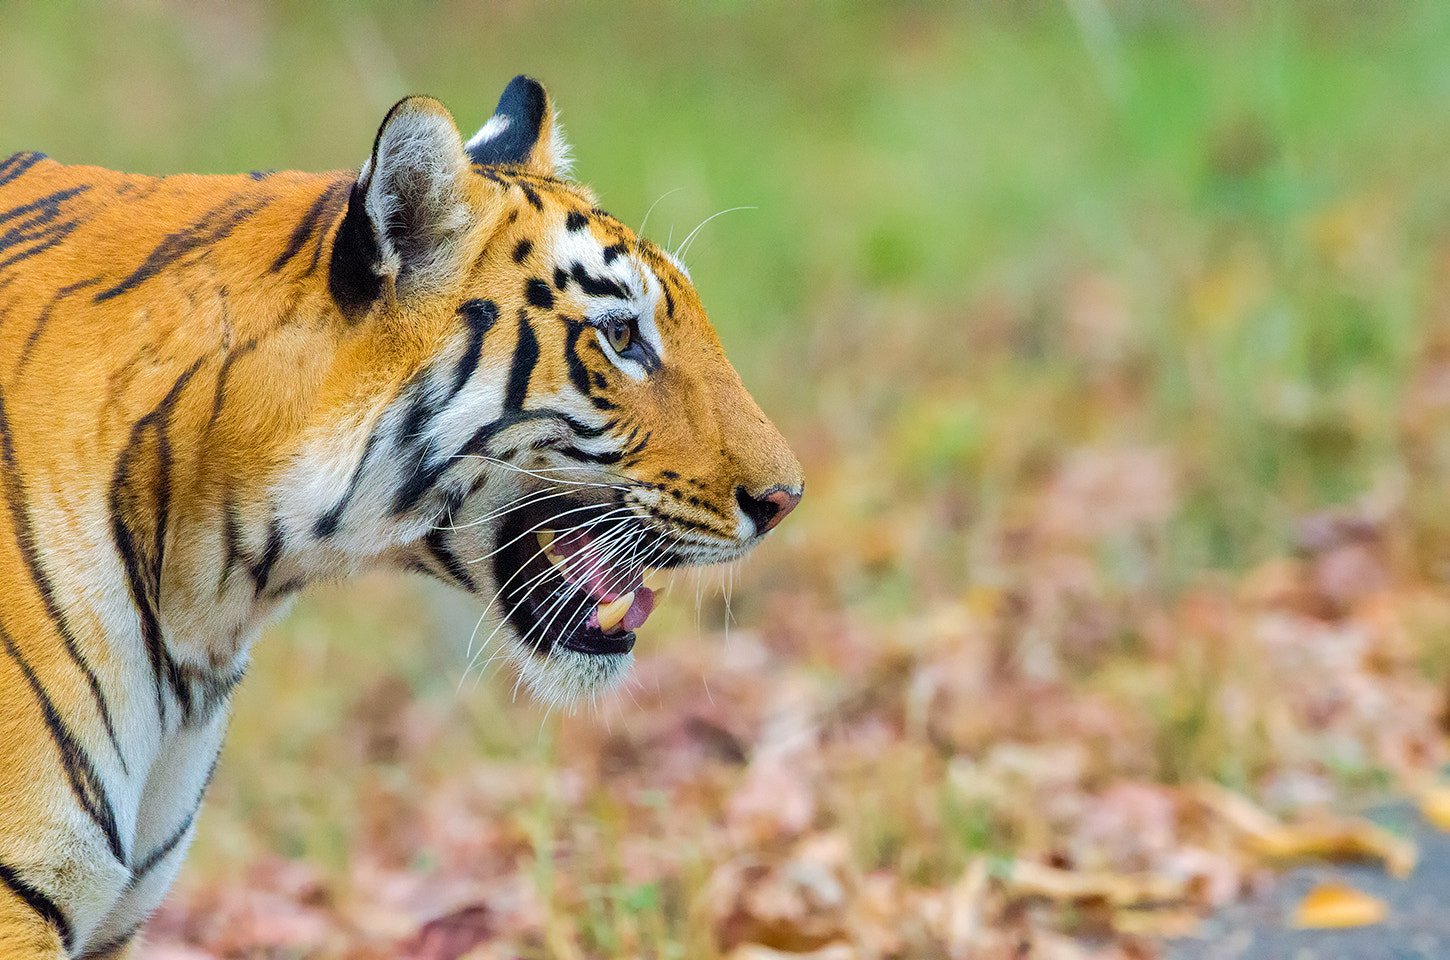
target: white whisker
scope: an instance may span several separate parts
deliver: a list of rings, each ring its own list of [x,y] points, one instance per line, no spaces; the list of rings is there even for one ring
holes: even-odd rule
[[[688,235],[673,255],[682,262],[692,240],[707,223],[727,213],[743,210],[753,210],[759,208],[752,206],[737,206],[720,211],[708,217],[703,221]]]
[[[679,192],[684,187],[677,187],[661,195],[651,204],[642,220],[639,228],[636,232],[636,236],[643,237],[645,228],[648,222],[649,218],[656,206],[667,197]]]

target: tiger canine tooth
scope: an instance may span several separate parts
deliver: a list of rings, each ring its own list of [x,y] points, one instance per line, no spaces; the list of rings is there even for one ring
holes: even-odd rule
[[[635,593],[631,591],[607,603],[599,604],[597,612],[599,626],[602,631],[610,631],[620,622],[633,604]]]
[[[565,565],[565,560],[551,549],[552,544],[555,538],[553,531],[545,529],[541,529],[536,532],[537,540],[545,557],[553,565],[562,569]]]

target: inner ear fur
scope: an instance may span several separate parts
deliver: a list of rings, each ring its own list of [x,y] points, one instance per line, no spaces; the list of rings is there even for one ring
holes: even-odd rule
[[[451,116],[441,104],[428,97],[409,97],[398,102],[388,113],[379,130],[371,153],[352,189],[347,211],[335,241],[329,286],[342,308],[363,308],[385,294],[390,282],[398,300],[445,285],[457,276],[465,253],[463,241],[474,218],[468,190],[469,160]]]

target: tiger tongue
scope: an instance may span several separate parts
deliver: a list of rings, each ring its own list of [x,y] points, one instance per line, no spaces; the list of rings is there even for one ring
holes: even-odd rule
[[[546,555],[563,577],[601,603],[609,603],[617,600],[640,584],[643,574],[643,568],[611,568],[604,559],[594,554],[590,549],[595,538],[585,531],[573,531],[557,538],[547,531],[541,531],[539,535],[540,544]]]
[[[652,611],[654,604],[654,591],[642,586],[632,591],[607,602],[601,602],[591,614],[588,623],[607,633],[626,632],[634,630],[643,625]]]
[[[622,625],[626,631],[632,631],[643,625],[652,612],[655,601],[654,591],[647,587],[641,587],[634,591],[635,597],[630,608],[626,612],[622,620]]]

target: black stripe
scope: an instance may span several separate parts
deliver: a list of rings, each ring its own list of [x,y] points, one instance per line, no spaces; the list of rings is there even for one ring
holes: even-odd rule
[[[268,199],[233,196],[206,213],[196,222],[163,238],[137,269],[114,286],[97,294],[94,299],[101,302],[129,292],[195,251],[219,242],[232,233],[235,229],[268,203]]]
[[[314,525],[314,535],[319,538],[326,538],[332,535],[338,527],[343,514],[357,490],[371,453],[377,443],[378,435],[376,428],[368,436],[362,455],[349,480],[348,486],[342,497],[328,511],[321,515]]]
[[[580,321],[564,318],[566,323],[565,352],[566,363],[570,380],[578,391],[588,397],[591,393],[589,371],[578,354],[577,341],[580,335],[594,336],[593,328]]]
[[[536,277],[528,280],[525,286],[526,299],[530,305],[541,310],[549,310],[553,308],[555,302],[553,292],[545,281]]]
[[[54,625],[67,653],[85,678],[90,688],[106,732],[120,763],[123,773],[129,775],[129,769],[114,728],[107,700],[96,675],[80,650],[75,636],[64,613],[61,609],[40,556],[30,516],[25,508],[28,498],[19,469],[13,444],[13,435],[2,394],[0,397],[0,463],[3,467],[5,496],[12,516],[13,530],[31,579],[40,595],[47,615]]]
[[[129,589],[141,623],[143,638],[153,672],[158,717],[165,723],[163,677],[170,681],[185,710],[188,706],[186,691],[179,686],[177,668],[165,649],[159,622],[159,601],[162,558],[169,512],[171,456],[167,430],[170,414],[181,393],[206,358],[201,357],[177,379],[159,404],[133,425],[128,443],[116,460],[110,494],[113,537],[127,573]],[[136,463],[148,438],[154,443],[155,471],[152,477],[135,476]],[[146,532],[144,520],[150,520],[151,545],[145,546],[142,536]]]
[[[104,278],[98,275],[87,279],[73,283],[59,289],[50,299],[39,315],[22,349],[15,371],[17,375],[22,371],[29,361],[35,346],[47,325],[56,306],[60,301],[85,288],[100,283]]]
[[[223,522],[224,562],[218,585],[219,594],[224,587],[227,577],[235,567],[241,555],[241,525],[236,506],[232,500],[231,491],[227,490],[222,508]]]
[[[527,313],[521,308],[518,313],[518,338],[514,351],[504,403],[504,411],[521,411],[526,400],[531,376],[539,357],[538,341],[528,320]]]
[[[332,234],[332,226],[345,211],[351,182],[345,179],[334,183],[327,191],[324,212],[324,221],[327,226],[322,230],[318,231],[313,244],[310,262],[303,276],[310,277],[316,272],[323,250]]]
[[[271,589],[270,598],[279,599],[301,591],[308,583],[307,578],[300,576],[295,576],[284,581]],[[240,675],[236,678],[240,681]]]
[[[13,273],[0,281],[0,292],[2,292],[10,286],[18,277],[19,273]],[[0,323],[2,323],[16,304],[18,297],[2,309],[0,309]]]
[[[576,263],[572,265],[571,276],[586,294],[592,296],[610,296],[622,299],[630,299],[629,294],[616,282],[607,278],[598,278],[589,274],[582,264]]]
[[[0,626],[0,642],[25,677],[41,709],[45,723],[61,755],[61,760],[73,792],[82,807],[102,831],[113,856],[124,866],[126,857],[117,826],[114,811],[101,780],[84,748],[76,738],[50,698],[35,672],[4,628]]]
[[[470,439],[459,449],[459,455],[489,455],[489,445],[493,438],[510,427],[540,419],[552,419],[562,422],[579,437],[585,439],[594,439],[608,432],[612,424],[595,428],[565,413],[545,408],[531,410],[506,412],[496,419],[478,428]]]
[[[576,232],[581,231],[587,228],[589,223],[589,216],[577,210],[571,210],[566,218],[566,230],[570,232]]]
[[[604,261],[606,265],[610,264],[621,255],[627,253],[628,247],[622,243],[616,243],[604,247],[602,252]]]
[[[217,376],[212,409],[203,437],[208,436],[218,420],[225,401],[225,392],[232,365],[237,361],[257,348],[258,340],[253,337],[239,347],[228,352],[220,366]]]
[[[270,272],[274,273],[278,272],[299,253],[316,232],[325,210],[342,184],[335,182],[328,187],[314,202],[292,232],[287,247],[270,266]]]
[[[283,540],[280,520],[274,517],[269,527],[267,539],[262,556],[254,563],[249,566],[249,572],[255,584],[255,596],[260,597],[267,585],[273,567],[280,556],[283,545]]]
[[[0,253],[21,244],[32,244],[0,262],[0,271],[62,243],[78,225],[78,220],[56,222],[61,213],[61,204],[73,197],[91,189],[90,185],[81,185],[52,193],[31,202],[0,213],[0,226],[23,216],[21,221],[0,234]]]
[[[5,160],[0,162],[0,186],[10,183],[22,175],[41,160],[45,159],[45,154],[31,151],[22,151],[14,154]]]
[[[192,825],[197,808],[195,806],[177,830],[161,844],[146,855],[138,864],[132,873],[128,888],[134,888],[141,880],[176,848]]]
[[[383,279],[379,272],[381,265],[381,252],[374,227],[365,209],[365,186],[356,182],[351,185],[347,209],[341,223],[335,231],[329,269],[328,288],[338,306],[350,320],[356,320],[364,310],[381,296],[384,288]]]
[[[427,536],[424,542],[430,554],[454,580],[470,592],[477,592],[476,585],[462,562],[447,547],[444,542],[445,529],[436,527]]]
[[[496,322],[498,317],[497,305],[492,301],[475,299],[467,301],[459,307],[458,313],[463,317],[469,328],[469,337],[464,353],[455,372],[452,395],[456,395],[475,371],[481,352],[483,339]]]
[[[429,368],[424,368],[416,373],[404,387],[403,393],[409,397],[408,404],[398,430],[397,439],[400,454],[406,452],[412,448],[423,446],[423,426],[438,410],[431,401],[429,387]]]
[[[413,508],[418,502],[438,481],[446,471],[450,461],[431,456],[429,450],[418,456],[416,465],[395,494],[392,508],[394,515],[399,515]]]
[[[593,453],[585,451],[573,446],[563,446],[555,448],[559,454],[575,460],[606,465],[614,464],[618,462],[624,457],[623,453],[616,451],[609,451],[602,453]]]
[[[161,177],[151,177],[132,175],[127,181],[120,184],[115,191],[117,196],[124,196],[128,203],[134,204],[146,199],[159,191],[165,184],[165,179]]]
[[[43,918],[46,922],[55,927],[61,939],[63,948],[68,952],[71,948],[73,935],[69,921],[61,909],[48,896],[25,881],[16,869],[0,861],[0,880],[29,907]]]
[[[544,208],[541,198],[537,191],[527,184],[520,182],[515,183],[521,189],[530,205],[537,211],[542,211]]]
[[[205,725],[212,717],[217,709],[228,700],[235,687],[245,675],[245,666],[230,670],[212,669],[195,664],[187,663],[178,664],[174,661],[169,661],[171,670],[170,681],[181,692],[178,696],[183,711],[183,725]]]
[[[192,824],[215,774],[220,758],[219,754],[213,760],[201,787],[194,805],[180,825],[168,839],[141,859],[131,873],[131,877],[127,884],[127,890],[132,889],[173,850],[184,838]]]
[[[522,264],[532,251],[533,245],[531,240],[526,238],[520,240],[515,247],[512,253],[512,258],[515,263]]]
[[[142,921],[137,923],[124,933],[93,947],[88,948],[85,952],[77,956],[75,960],[104,960],[109,957],[114,958],[120,950],[127,946],[135,937],[146,921]]]
[[[450,457],[441,457],[431,443],[425,440],[425,424],[447,407],[476,370],[485,336],[495,323],[498,315],[496,304],[487,300],[470,300],[461,305],[457,311],[468,326],[468,340],[454,373],[453,380],[447,396],[431,402],[426,387],[428,370],[421,371],[410,388],[412,397],[399,431],[400,457],[414,465],[395,494],[392,508],[395,515],[411,510],[443,475],[452,461]]]

